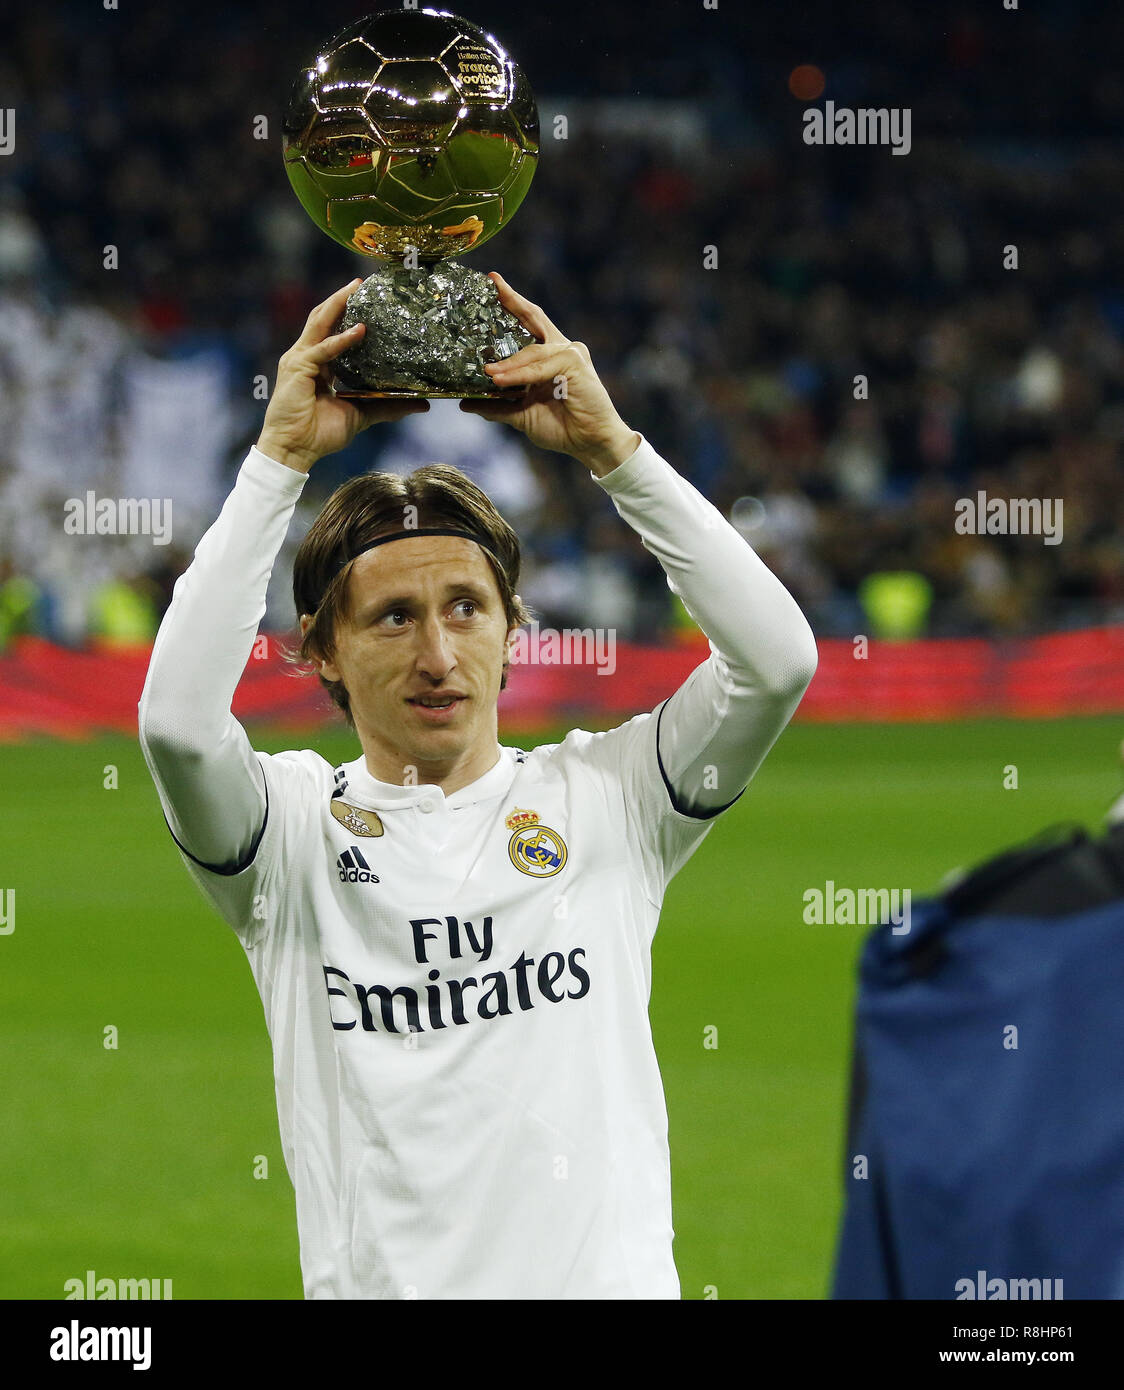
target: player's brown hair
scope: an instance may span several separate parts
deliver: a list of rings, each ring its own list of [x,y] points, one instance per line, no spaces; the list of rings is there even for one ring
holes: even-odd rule
[[[496,578],[509,628],[530,621],[531,613],[517,595],[522,555],[518,537],[483,490],[456,466],[433,462],[403,476],[375,471],[347,480],[331,494],[298,549],[293,566],[293,595],[297,614],[313,617],[297,649],[286,655],[311,674],[317,660],[334,657],[336,625],[347,618],[348,582],[354,558],[377,537],[411,528],[450,527],[480,533],[497,553],[481,548]],[[342,683],[318,678],[353,728],[348,691]],[[506,687],[510,662],[505,659],[501,687]]]

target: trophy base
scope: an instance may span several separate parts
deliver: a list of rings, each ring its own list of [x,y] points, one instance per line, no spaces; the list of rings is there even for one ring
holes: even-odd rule
[[[525,387],[507,388],[501,391],[476,390],[402,389],[371,389],[351,387],[333,378],[331,390],[333,396],[348,399],[431,399],[514,400],[524,393]]]
[[[500,304],[496,285],[486,276],[449,260],[414,270],[387,266],[378,268],[351,295],[335,331],[342,331],[361,321],[367,328],[361,341],[335,358],[333,394],[352,398],[386,398],[515,399],[526,388],[495,388],[483,366],[507,358],[537,339]]]

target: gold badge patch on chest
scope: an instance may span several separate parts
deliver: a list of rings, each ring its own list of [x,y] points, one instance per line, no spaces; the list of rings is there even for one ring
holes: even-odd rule
[[[534,811],[517,808],[504,819],[506,827],[513,831],[508,848],[511,861],[518,870],[531,876],[546,877],[555,875],[565,866],[568,853],[565,842],[557,832],[539,823],[539,815]]]
[[[375,812],[354,807],[334,799],[329,805],[334,818],[356,836],[378,837],[384,835],[384,828],[380,818]]]

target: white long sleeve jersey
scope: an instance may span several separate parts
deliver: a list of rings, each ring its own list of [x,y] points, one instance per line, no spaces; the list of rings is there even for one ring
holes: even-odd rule
[[[370,776],[363,756],[335,768],[313,750],[256,753],[229,707],[264,612],[266,584],[306,477],[252,449],[218,519],[202,539],[161,624],[140,706],[141,744],[184,865],[242,942],[263,1003],[273,1049],[280,1136],[295,1195],[306,1298],[677,1298],[666,1107],[648,1018],[652,944],[666,885],[744,788],[793,713],[816,667],[815,641],[795,601],[724,518],[643,439],[633,456],[597,482],[663,565],[670,585],[710,639],[710,655],[663,704],[603,734],[574,730],[561,743],[529,750],[497,745],[495,765],[475,782],[447,795],[435,785],[388,785]]]

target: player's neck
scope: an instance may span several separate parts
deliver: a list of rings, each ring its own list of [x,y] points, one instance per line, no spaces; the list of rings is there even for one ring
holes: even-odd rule
[[[446,795],[450,795],[484,776],[495,767],[502,755],[498,741],[494,736],[488,744],[465,752],[456,761],[428,762],[417,760],[412,762],[398,750],[391,750],[362,738],[366,770],[375,780],[393,785],[419,785],[436,786]]]

